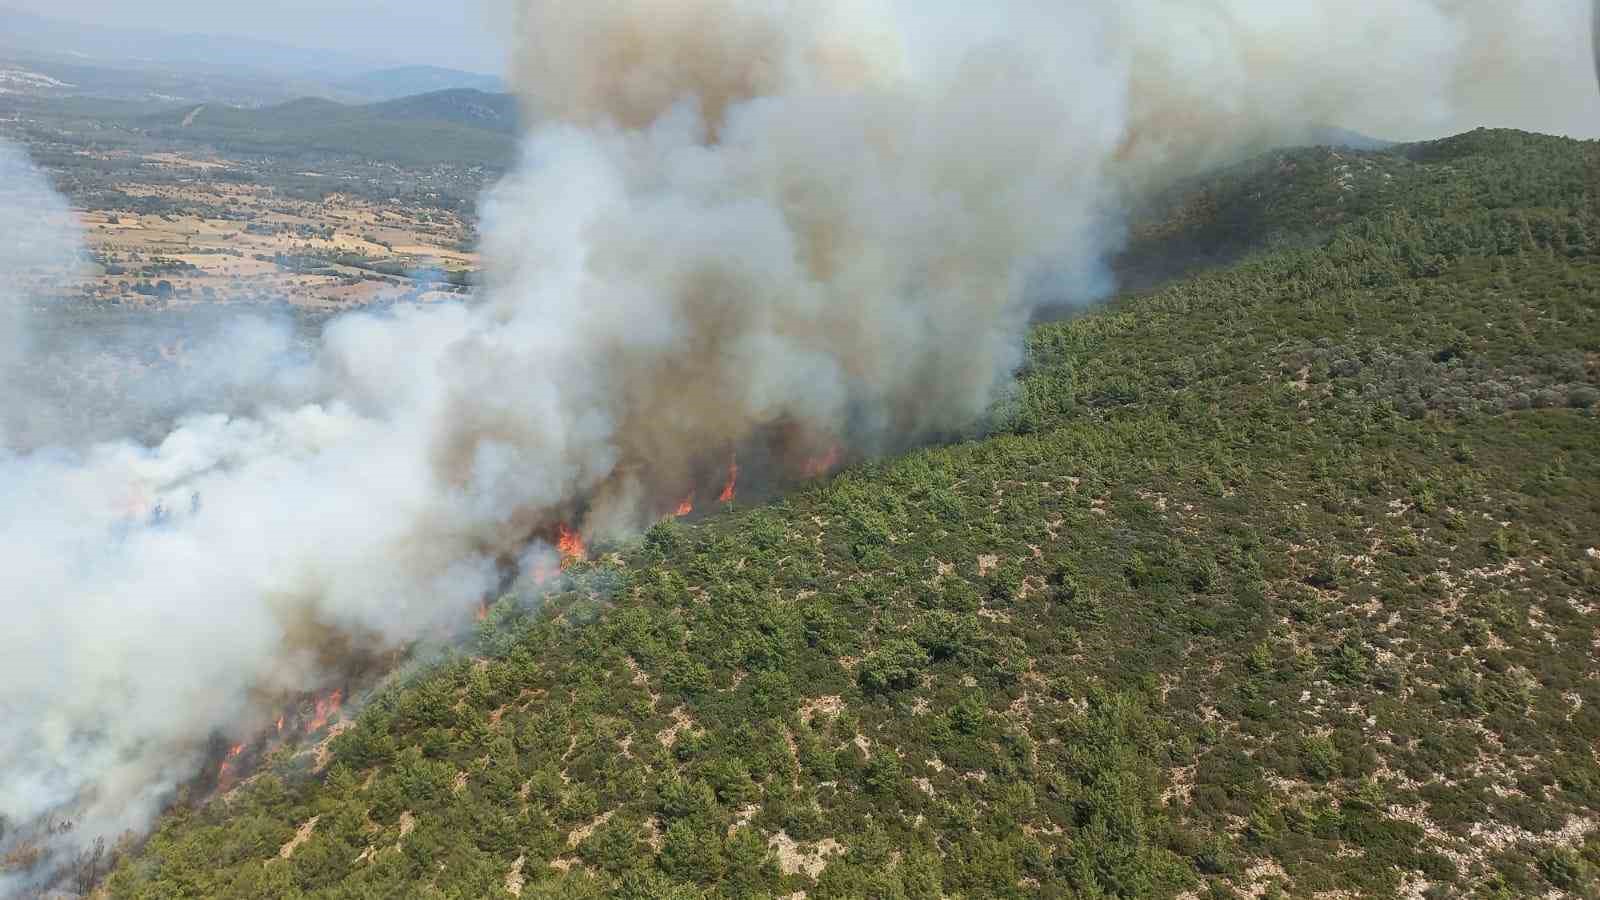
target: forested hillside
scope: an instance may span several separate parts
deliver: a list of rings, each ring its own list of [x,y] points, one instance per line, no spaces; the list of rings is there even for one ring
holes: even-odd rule
[[[464,165],[503,168],[513,159],[518,116],[515,100],[510,95],[466,89],[450,89],[365,105],[351,105],[310,97],[260,109],[242,109],[221,105],[185,106],[140,115],[129,122],[159,140],[183,144],[198,143],[210,145],[225,153],[278,156],[322,155],[376,159],[408,166]]]
[[[1228,263],[1033,332],[1029,365],[984,440],[930,448],[798,487],[773,504],[656,526],[641,541],[574,568],[547,599],[503,598],[455,658],[392,679],[322,751],[278,752],[260,776],[218,798],[189,797],[103,885],[110,897],[935,898],[945,897],[1600,896],[1600,281],[1600,146],[1516,133],[1481,132],[1375,153],[1313,149],[1277,154],[1186,186],[1140,228],[1124,266],[1154,282],[1201,264]]]

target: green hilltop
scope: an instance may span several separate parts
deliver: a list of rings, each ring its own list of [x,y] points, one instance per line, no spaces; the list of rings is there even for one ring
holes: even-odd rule
[[[318,154],[379,160],[405,166],[466,165],[506,168],[514,157],[519,121],[517,102],[511,95],[460,87],[359,106],[310,97],[254,110],[217,104],[189,105],[136,116],[129,122],[153,137],[169,143],[204,143],[230,154],[302,157]]]
[[[1600,417],[1600,144],[1483,130],[1447,140],[1372,152],[1318,148],[1280,152],[1184,185],[1141,219],[1121,268],[1153,288],[1031,332],[1029,364],[983,439],[924,449],[795,489],[776,503],[653,528],[641,541],[572,571],[536,611],[507,597],[453,659],[389,680],[326,754],[278,752],[259,777],[221,799],[180,803],[103,884],[110,897],[936,898],[1596,896],[1600,857]]]

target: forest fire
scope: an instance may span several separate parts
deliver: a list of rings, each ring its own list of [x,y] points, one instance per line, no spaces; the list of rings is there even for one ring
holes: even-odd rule
[[[718,498],[719,503],[729,503],[735,501],[737,484],[740,471],[736,456],[730,460],[726,482]]]
[[[244,770],[252,767],[262,754],[298,738],[311,735],[327,727],[343,709],[345,696],[343,688],[336,688],[325,694],[314,695],[289,711],[278,714],[263,731],[250,741],[231,744],[216,766],[216,792],[226,792],[239,784]]]
[[[692,496],[681,501],[674,513],[674,517],[681,518],[691,515],[694,511],[694,505]]]
[[[245,744],[233,744],[219,767],[217,780],[219,787],[225,789],[232,781],[234,764],[237,759],[245,750]]]
[[[556,546],[561,558],[561,565],[563,569],[572,563],[586,560],[588,555],[587,546],[581,535],[564,522],[559,526]]]
[[[317,697],[314,702],[314,711],[304,730],[308,733],[318,731],[327,725],[331,717],[338,714],[343,704],[343,691],[335,688],[329,695]]]
[[[528,574],[534,584],[542,586],[548,583],[562,571],[574,564],[588,559],[588,549],[585,540],[577,530],[564,522],[557,526],[554,542],[559,560],[553,567],[548,561],[535,560]],[[486,619],[489,611],[489,605],[486,600],[479,609],[479,621]]]
[[[842,449],[836,444],[829,448],[827,452],[819,456],[808,458],[802,466],[802,471],[806,478],[817,478],[828,474],[838,467],[842,459]]]

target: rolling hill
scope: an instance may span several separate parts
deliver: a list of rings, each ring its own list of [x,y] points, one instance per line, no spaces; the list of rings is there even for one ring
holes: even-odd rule
[[[1313,148],[1276,153],[1183,186],[1145,215],[1122,267],[1161,287],[1034,330],[1016,395],[996,409],[986,437],[853,468],[767,504],[655,527],[640,541],[573,568],[548,597],[504,597],[454,657],[391,677],[318,753],[280,749],[248,783],[216,799],[198,784],[143,846],[125,846],[103,888],[110,897],[886,897],[1593,896],[1600,864],[1600,548],[1600,144],[1488,130],[1379,152]],[[312,123],[341,111],[304,104],[272,115]]]
[[[512,96],[462,88],[434,92],[366,105],[351,105],[310,97],[258,109],[210,105],[174,107],[137,118],[133,124],[166,141],[209,143],[227,153],[308,156],[322,154],[380,160],[405,165],[459,164],[503,167],[514,154],[518,120],[517,104]]]
[[[470,90],[491,93],[504,93],[505,85],[499,78],[435,66],[415,65],[380,69],[338,81],[333,86],[336,90],[376,101],[394,100],[413,95],[453,90]]]

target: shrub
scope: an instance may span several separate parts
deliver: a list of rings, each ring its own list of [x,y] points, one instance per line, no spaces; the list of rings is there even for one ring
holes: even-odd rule
[[[861,662],[858,677],[863,688],[869,691],[880,692],[905,689],[914,685],[918,677],[930,662],[930,655],[920,644],[908,639],[894,639],[873,651]]]
[[[1538,858],[1538,867],[1541,875],[1554,886],[1566,891],[1583,891],[1586,896],[1593,896],[1596,889],[1594,868],[1575,850],[1564,847],[1552,847],[1542,851]]]
[[[963,656],[982,641],[984,632],[976,616],[943,610],[935,610],[920,616],[914,627],[917,642],[928,651],[933,660],[946,660]]]
[[[1568,404],[1575,408],[1586,409],[1600,405],[1600,389],[1586,385],[1580,385],[1569,390],[1568,397]]]

